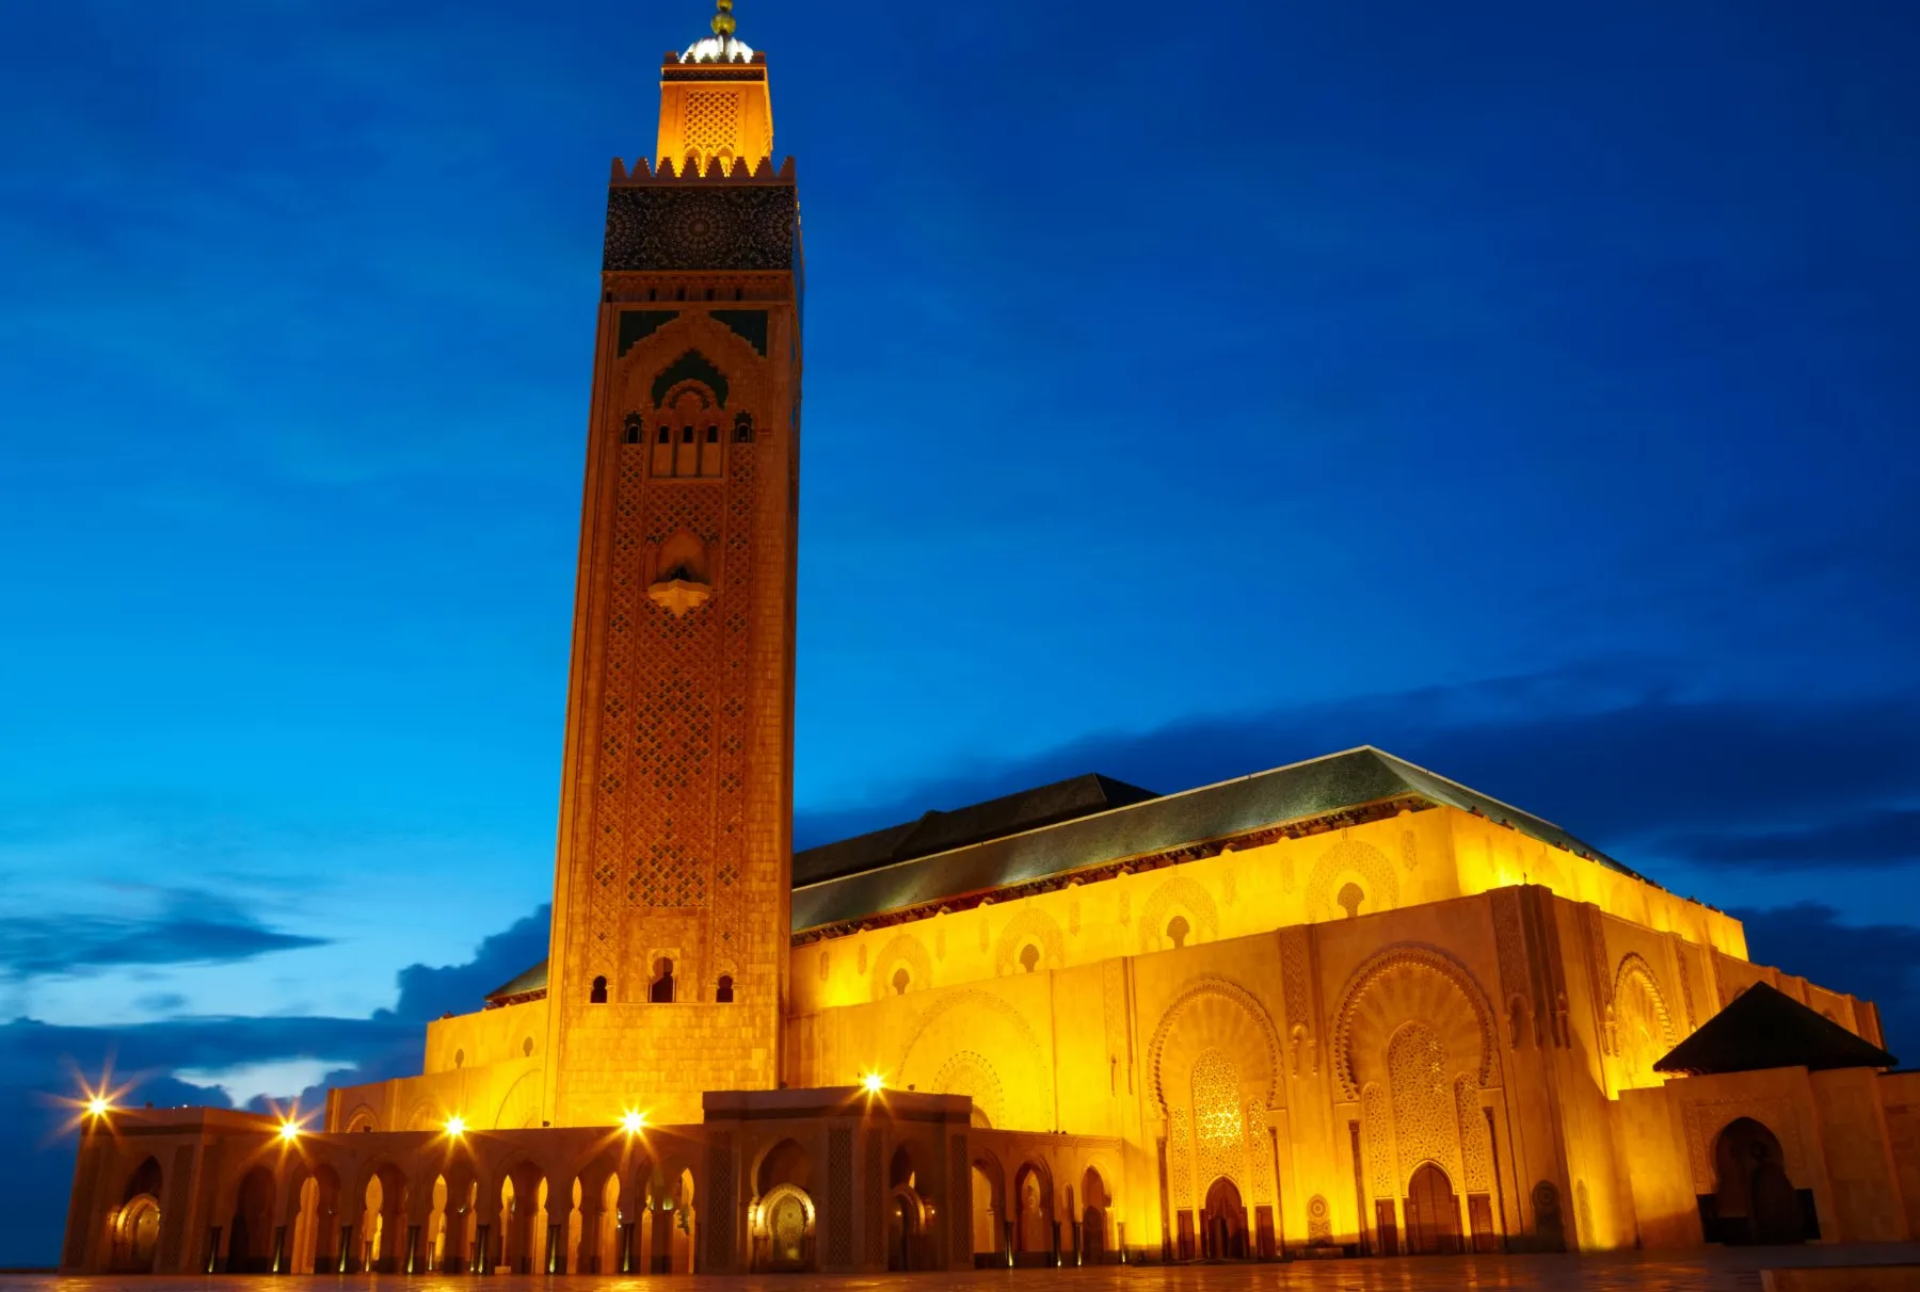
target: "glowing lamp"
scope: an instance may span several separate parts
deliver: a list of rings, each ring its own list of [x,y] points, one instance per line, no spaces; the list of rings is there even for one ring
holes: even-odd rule
[[[628,1135],[638,1134],[646,1127],[646,1113],[630,1110],[623,1114],[621,1125]]]
[[[885,1087],[883,1074],[870,1072],[862,1078],[862,1086],[870,1094],[880,1093]]]
[[[466,1124],[462,1116],[454,1115],[445,1122],[445,1129],[448,1136],[457,1139],[462,1136],[466,1128]]]
[[[298,1122],[288,1120],[281,1123],[278,1132],[278,1136],[282,1141],[290,1143],[296,1140],[302,1131]]]
[[[104,1096],[93,1096],[88,1100],[87,1111],[89,1115],[97,1118],[105,1115],[112,1108],[110,1103]]]

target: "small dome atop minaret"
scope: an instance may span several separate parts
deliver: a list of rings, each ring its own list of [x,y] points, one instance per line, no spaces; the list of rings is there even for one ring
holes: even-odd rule
[[[716,0],[716,12],[710,24],[713,35],[698,40],[681,55],[682,63],[708,63],[751,62],[755,51],[734,36],[736,22],[732,14],[733,0]]]

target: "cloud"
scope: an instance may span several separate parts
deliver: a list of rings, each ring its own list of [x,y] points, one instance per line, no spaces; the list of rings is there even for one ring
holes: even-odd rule
[[[130,1103],[231,1106],[234,1095],[249,1096],[248,1106],[265,1110],[268,1092],[283,1097],[296,1085],[314,1081],[323,1062],[335,1065],[296,1097],[304,1110],[321,1107],[323,1088],[418,1073],[423,1059],[424,1021],[448,1012],[478,1009],[484,993],[546,956],[549,908],[543,906],[500,933],[483,939],[470,960],[453,966],[410,965],[396,975],[397,1003],[368,1017],[184,1017],[113,1029],[60,1026],[24,1018],[0,1025],[0,1159],[11,1165],[0,1177],[0,1266],[50,1264],[56,1259],[72,1170],[74,1140],[60,1132],[71,1111],[62,1101],[111,1068],[117,1082],[131,1082]],[[181,1080],[181,1074],[194,1074],[203,1084]]]
[[[1681,836],[1667,842],[1667,849],[1690,860],[1712,865],[1749,866],[1775,870],[1794,870],[1836,864],[1851,866],[1898,866],[1920,861],[1920,809],[1887,809],[1804,829],[1759,833],[1712,833]]]
[[[201,890],[163,890],[159,913],[148,915],[77,913],[13,916],[0,919],[0,980],[19,980],[53,975],[85,973],[113,967],[244,961],[276,951],[324,945],[328,940],[275,930],[227,899]]]
[[[188,1002],[183,994],[172,992],[159,992],[135,998],[134,1005],[145,1012],[155,1014],[175,1014],[185,1008]]]
[[[1920,1002],[1914,991],[1920,980],[1920,928],[1897,924],[1850,925],[1841,923],[1834,908],[1820,903],[1808,902],[1768,909],[1736,909],[1730,912],[1745,924],[1750,956],[1755,962],[1773,965],[1826,987],[1873,1001],[1880,1012],[1889,1050],[1909,1064],[1920,1061]]]
[[[1093,735],[1015,762],[986,764],[898,789],[870,803],[839,810],[795,814],[796,847],[810,846],[1090,770],[1166,792],[1183,790],[1359,745],[1372,744],[1563,825],[1631,862],[1635,850],[1665,857],[1664,841],[1690,838],[1694,851],[1729,851],[1735,838],[1767,834],[1825,836],[1831,851],[1797,860],[1784,842],[1767,861],[1779,869],[1825,865],[1856,846],[1870,853],[1855,860],[1893,864],[1905,801],[1920,778],[1920,695],[1904,692],[1849,701],[1792,701],[1690,697],[1649,678],[1649,670],[1624,664],[1515,677],[1252,714],[1201,718],[1152,730]],[[1850,820],[1867,822],[1857,827],[1811,825]]]
[[[544,904],[502,932],[488,936],[479,944],[473,959],[463,964],[436,968],[414,963],[398,974],[399,997],[392,1014],[399,1018],[417,1021],[431,1020],[449,1012],[464,1013],[481,1007],[485,994],[547,957],[550,925],[550,905]]]

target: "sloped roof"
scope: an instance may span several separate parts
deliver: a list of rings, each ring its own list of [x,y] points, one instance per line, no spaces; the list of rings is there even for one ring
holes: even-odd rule
[[[1803,1066],[1812,1071],[1854,1067],[1887,1068],[1898,1063],[1894,1056],[1762,981],[1753,985],[1653,1065],[1657,1072],[1681,1075],[1706,1075]]]
[[[484,999],[491,1003],[505,1003],[513,998],[544,991],[548,985],[548,960],[544,959],[536,965],[524,971],[506,983],[487,993]]]
[[[1387,802],[1406,801],[1470,811],[1639,879],[1633,871],[1558,826],[1368,745],[1165,797],[1094,773],[950,811],[930,811],[918,819],[795,854],[791,929],[798,932],[1002,888]],[[494,1003],[546,988],[544,961],[486,997]]]
[[[1551,823],[1371,747],[1363,747],[1176,794],[1152,798],[1034,828],[1014,830],[943,851],[897,860],[879,860],[884,838],[860,853],[865,866],[837,865],[835,877],[803,880],[796,865],[792,928],[797,931],[854,920],[923,903],[944,900],[1339,812],[1373,803],[1408,798],[1478,813],[1555,846],[1580,853],[1627,875],[1634,872]]]
[[[793,883],[797,887],[961,847],[1149,800],[1157,796],[1151,791],[1097,774],[1086,774],[950,811],[930,810],[915,820],[798,852],[793,857]]]

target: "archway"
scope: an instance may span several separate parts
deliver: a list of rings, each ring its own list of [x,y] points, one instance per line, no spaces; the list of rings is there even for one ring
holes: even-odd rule
[[[1104,1182],[1096,1168],[1089,1167],[1083,1175],[1081,1188],[1083,1211],[1081,1220],[1080,1243],[1082,1264],[1094,1265],[1106,1263],[1109,1246],[1107,1228],[1107,1213],[1110,1201]]]
[[[371,1272],[399,1272],[398,1253],[406,1228],[404,1216],[407,1191],[405,1178],[396,1165],[383,1163],[371,1168],[359,1194],[361,1205],[357,1245],[360,1270]]]
[[[814,1257],[814,1208],[810,1196],[796,1185],[779,1184],[761,1199],[757,1218],[764,1249],[761,1264],[768,1270],[789,1272],[811,1270]]]
[[[931,1267],[930,1235],[926,1231],[926,1200],[919,1191],[916,1166],[908,1145],[902,1144],[895,1151],[889,1169],[889,1192],[885,1218],[888,1236],[888,1270],[909,1271]]]
[[[976,1264],[989,1266],[1006,1262],[1012,1253],[1007,1245],[1006,1226],[1007,1216],[1004,1193],[1004,1177],[998,1163],[988,1156],[974,1159],[971,1167],[972,1249]]]
[[[1018,1168],[1015,1179],[1016,1223],[1016,1264],[1047,1265],[1052,1263],[1053,1241],[1053,1211],[1051,1179],[1040,1164],[1030,1161]]]
[[[263,1165],[254,1167],[243,1177],[237,1192],[229,1233],[227,1272],[269,1273],[272,1263],[272,1206],[274,1186],[271,1172]]]
[[[1239,1191],[1230,1179],[1223,1176],[1215,1180],[1208,1189],[1201,1218],[1203,1254],[1208,1259],[1245,1259],[1248,1253],[1246,1214]]]
[[[532,1162],[522,1161],[503,1171],[500,1186],[500,1263],[511,1273],[528,1274],[545,1268],[543,1256],[546,1226],[542,1203],[546,1182],[542,1172]]]
[[[1413,1173],[1405,1203],[1406,1242],[1408,1254],[1456,1254],[1461,1250],[1458,1200],[1446,1172],[1429,1161],[1421,1166]]]
[[[812,1156],[798,1140],[788,1137],[771,1146],[762,1157],[754,1179],[757,1200],[753,1217],[753,1264],[756,1269],[796,1271],[812,1269],[815,1209],[812,1197]]]
[[[131,1175],[122,1195],[122,1204],[115,1221],[110,1266],[116,1272],[152,1272],[158,1248],[161,1214],[159,1200],[162,1178],[156,1158],[147,1157]]]
[[[330,1164],[321,1163],[302,1176],[298,1167],[288,1196],[287,1250],[281,1273],[343,1272],[340,1216],[341,1186],[338,1174]]]
[[[1778,1138],[1763,1123],[1742,1116],[1725,1127],[1715,1140],[1716,1191],[1714,1197],[1714,1232],[1707,1235],[1710,1240],[1728,1243],[1780,1244],[1805,1242],[1810,1233],[1811,1197],[1796,1189],[1786,1172],[1783,1152]]]

